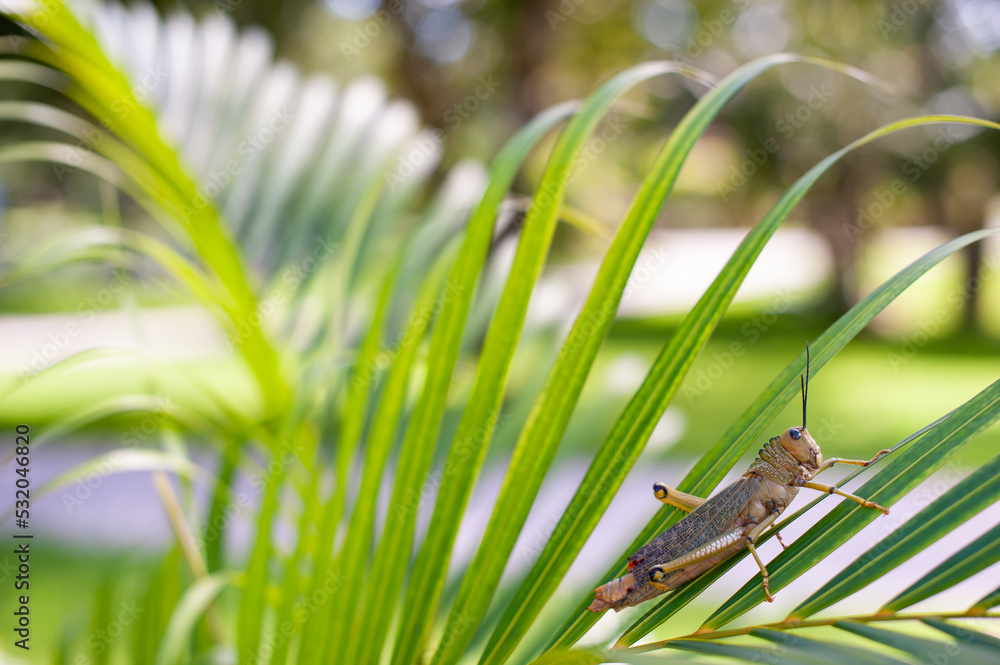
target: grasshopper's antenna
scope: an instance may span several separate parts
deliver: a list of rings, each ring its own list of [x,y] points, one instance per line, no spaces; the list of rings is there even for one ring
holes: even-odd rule
[[[806,429],[806,416],[807,396],[809,376],[810,354],[808,342],[806,342],[806,367],[804,376],[800,375],[800,380],[803,404],[803,424],[802,428]]]

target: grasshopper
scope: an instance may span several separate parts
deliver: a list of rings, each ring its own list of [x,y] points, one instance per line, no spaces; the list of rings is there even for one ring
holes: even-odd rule
[[[657,482],[653,485],[654,497],[662,502],[688,512],[687,516],[631,555],[628,561],[628,573],[595,589],[595,598],[589,609],[596,612],[612,608],[618,612],[677,588],[721,563],[747,547],[761,570],[765,595],[768,602],[774,601],[769,589],[769,575],[755,547],[758,538],[780,515],[796,496],[800,488],[807,488],[842,496],[889,515],[887,508],[829,485],[813,482],[814,477],[838,463],[866,467],[891,451],[883,450],[868,461],[833,458],[824,461],[820,448],[806,429],[806,412],[809,366],[809,348],[806,344],[806,375],[800,376],[803,405],[803,422],[801,427],[791,427],[765,444],[742,478],[708,499],[684,493]]]

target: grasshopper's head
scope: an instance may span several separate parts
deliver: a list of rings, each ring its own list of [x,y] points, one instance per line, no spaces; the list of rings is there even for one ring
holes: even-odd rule
[[[780,438],[781,445],[804,466],[812,470],[817,470],[823,461],[821,450],[804,426],[790,428],[783,432]]]
[[[780,438],[780,442],[784,449],[805,467],[814,471],[819,468],[823,461],[821,450],[806,428],[806,415],[808,382],[810,359],[808,341],[806,347],[806,370],[804,376],[800,377],[801,383],[803,410],[803,423],[801,427],[792,427],[783,432]]]

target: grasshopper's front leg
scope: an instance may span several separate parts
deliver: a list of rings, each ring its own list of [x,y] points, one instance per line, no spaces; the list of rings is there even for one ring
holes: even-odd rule
[[[871,501],[843,491],[839,489],[834,485],[812,482],[812,479],[827,469],[838,463],[855,465],[867,467],[892,451],[888,449],[884,449],[869,460],[856,460],[837,458],[831,458],[825,461],[812,473],[805,477],[796,478],[795,484],[802,487],[839,495],[857,502],[865,507],[878,509],[886,515],[890,514],[889,510]]]
[[[856,465],[866,467],[872,464],[891,452],[891,449],[883,449],[875,456],[868,460],[855,460],[839,458],[831,458],[823,462],[812,474],[809,479],[811,479],[827,469],[838,463]]]
[[[879,509],[884,515],[889,515],[889,509],[883,507],[878,504],[860,497],[843,491],[835,486],[798,479],[796,482],[799,486],[820,491],[839,495],[852,500],[858,503],[864,507]]]

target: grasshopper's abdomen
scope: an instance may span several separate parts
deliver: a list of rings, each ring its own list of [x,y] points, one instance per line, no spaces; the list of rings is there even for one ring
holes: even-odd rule
[[[616,607],[622,604],[634,587],[635,583],[635,579],[631,572],[619,578],[617,578],[595,589],[595,598],[588,609],[592,611],[602,611]]]

